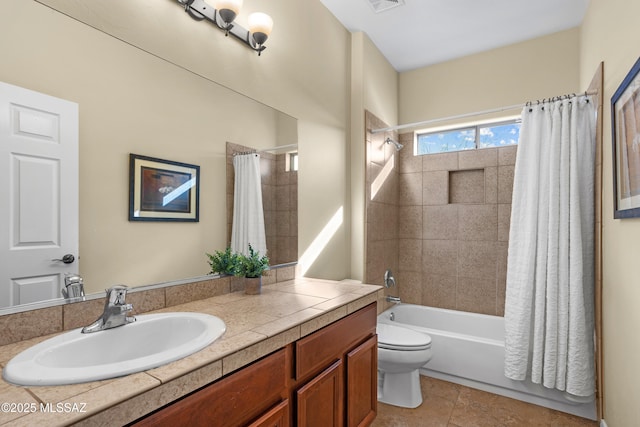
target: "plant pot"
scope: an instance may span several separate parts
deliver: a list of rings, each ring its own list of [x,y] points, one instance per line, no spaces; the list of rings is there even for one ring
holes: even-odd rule
[[[246,276],[244,280],[245,284],[245,294],[252,295],[256,295],[261,294],[262,277],[251,278]]]

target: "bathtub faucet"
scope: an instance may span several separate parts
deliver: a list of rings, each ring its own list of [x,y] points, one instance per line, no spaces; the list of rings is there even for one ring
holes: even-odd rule
[[[392,271],[389,269],[385,271],[384,276],[384,284],[386,288],[393,287],[396,285],[395,279],[393,276]]]
[[[397,304],[401,303],[401,301],[399,297],[388,295],[390,296],[386,296],[386,300],[387,302],[391,302],[395,304]]]

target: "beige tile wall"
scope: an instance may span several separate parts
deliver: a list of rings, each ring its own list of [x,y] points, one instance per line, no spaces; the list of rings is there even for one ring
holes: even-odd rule
[[[372,134],[369,130],[388,126],[367,111],[366,115],[367,175],[366,282],[383,285],[383,272],[390,267],[394,272],[399,286],[386,292],[399,295],[404,302],[502,316],[504,312],[504,301],[506,282],[506,263],[514,167],[517,147],[507,147],[420,156],[413,156],[413,134]],[[394,167],[375,197],[371,198],[371,186],[394,154]],[[383,142],[387,136],[397,138],[406,147],[398,153]]]
[[[414,157],[412,152],[413,134],[401,134],[401,141],[410,149],[401,151],[399,182],[409,188],[400,191],[399,212],[399,224],[412,224],[411,228],[400,226],[399,243],[401,263],[398,278],[401,299],[406,302],[493,315],[503,315],[506,280],[506,264],[511,196],[516,147],[494,148]],[[421,201],[416,195],[422,194]]]
[[[397,140],[397,132],[372,134],[369,130],[388,126],[368,111],[365,117],[366,133],[366,231],[366,265],[364,282],[383,286],[383,277],[386,269],[391,269],[396,275],[399,269],[399,242],[398,235],[400,227],[399,218],[399,199],[404,198],[422,198],[422,194],[408,195],[401,194],[401,189],[410,188],[399,184],[399,153],[390,145],[385,143],[387,136]],[[398,296],[398,288],[385,290],[389,294]],[[403,227],[411,226],[404,223]]]
[[[286,171],[286,154],[279,154],[275,156],[276,179],[275,186],[276,201],[274,214],[276,223],[275,244],[277,255],[272,261],[273,264],[281,264],[298,260],[298,229],[297,225],[298,221],[298,171]]]

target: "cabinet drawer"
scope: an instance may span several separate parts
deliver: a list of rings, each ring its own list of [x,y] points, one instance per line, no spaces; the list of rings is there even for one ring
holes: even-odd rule
[[[285,348],[241,370],[181,399],[137,422],[134,426],[165,426],[169,425],[208,426],[217,424],[229,427],[245,425],[255,419],[282,400],[286,396],[287,378],[286,370],[287,357]]]
[[[376,330],[376,304],[374,303],[296,342],[296,379],[299,380],[311,374],[318,372],[326,367],[331,362],[335,360],[337,355],[342,355],[367,338],[375,334]]]

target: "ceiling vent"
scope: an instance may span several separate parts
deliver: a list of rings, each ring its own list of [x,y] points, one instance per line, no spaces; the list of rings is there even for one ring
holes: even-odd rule
[[[379,13],[393,8],[401,6],[405,4],[405,0],[366,0],[372,8],[375,13]]]

